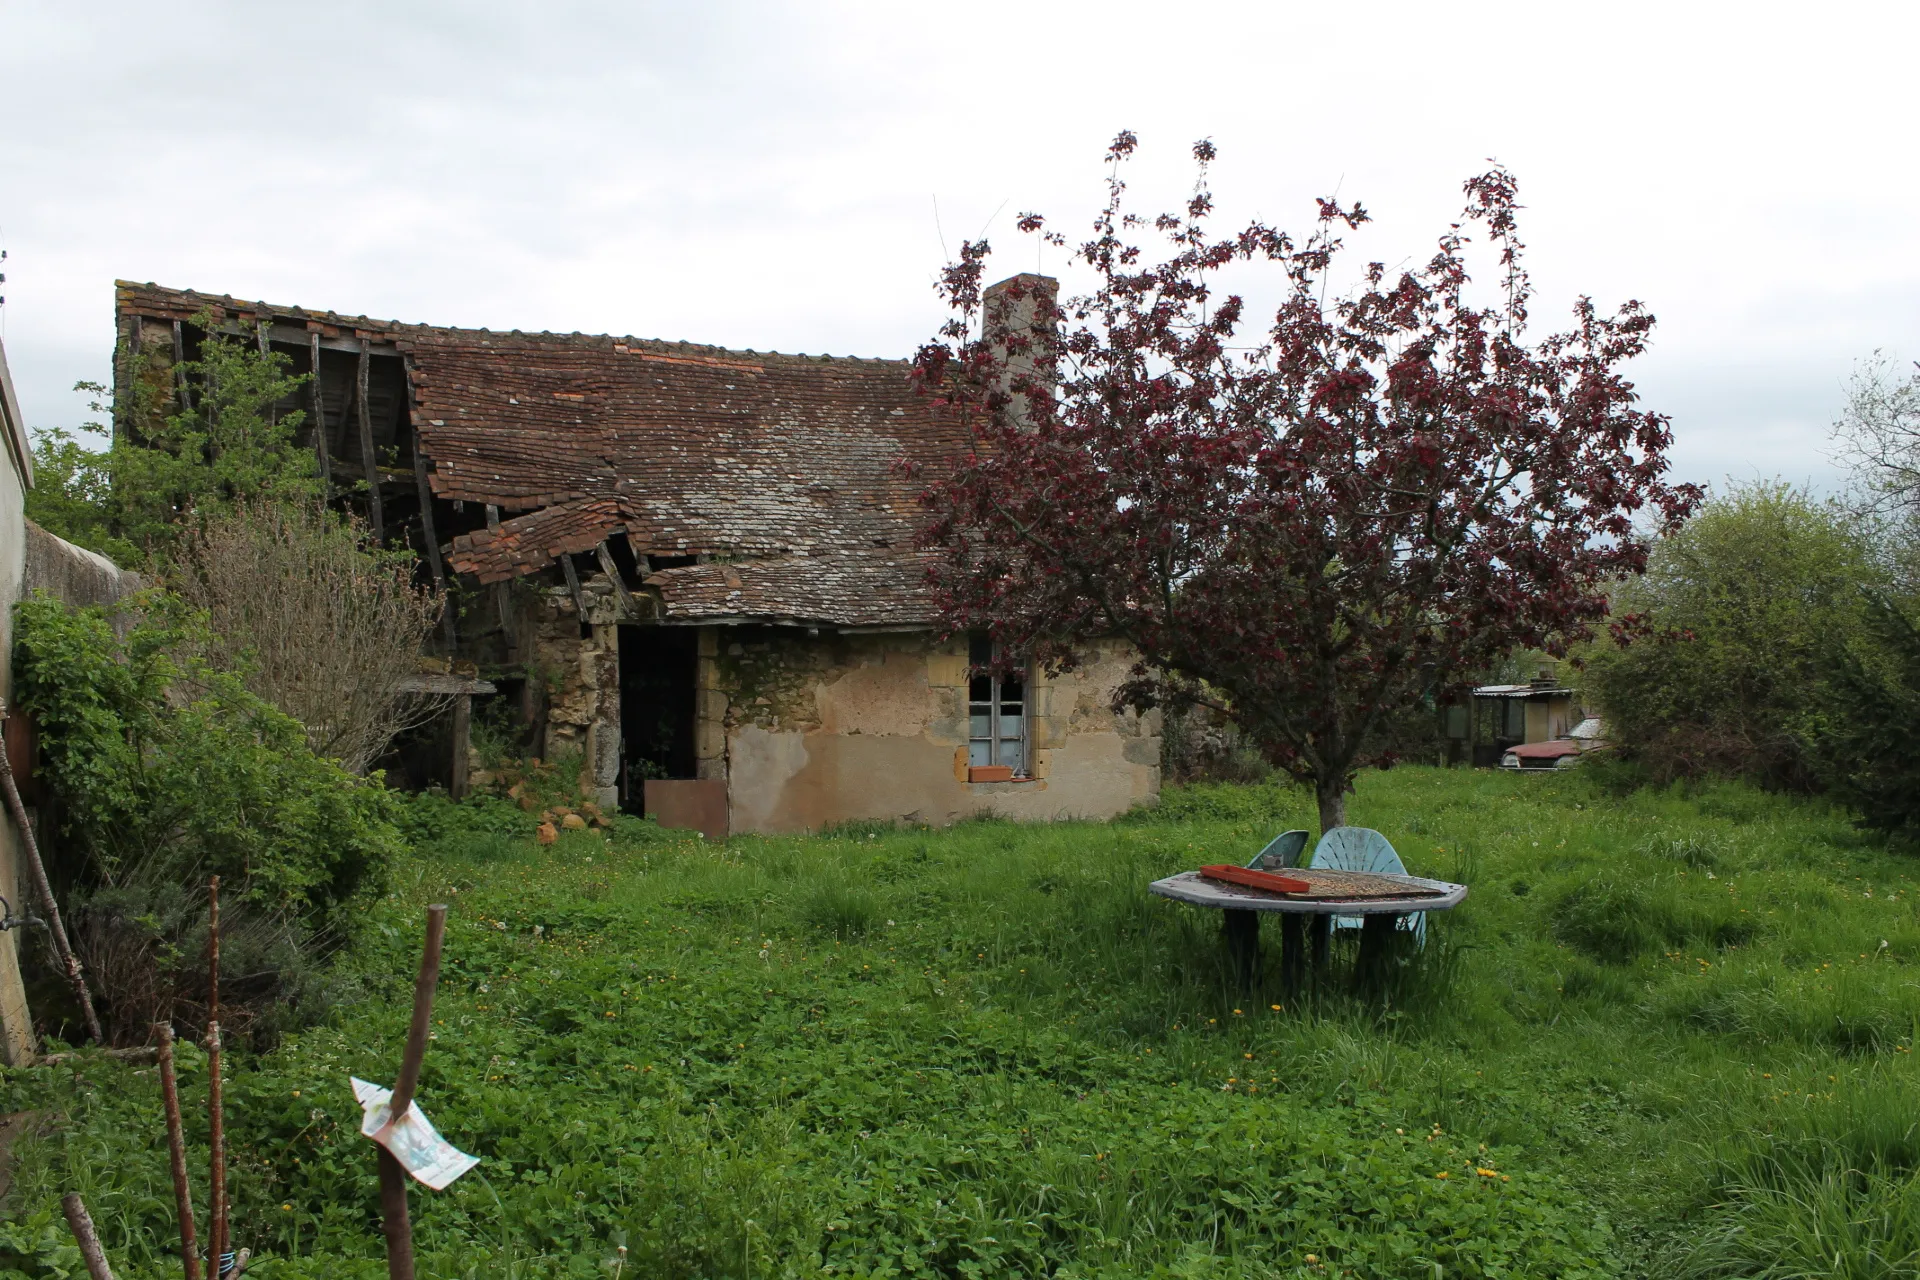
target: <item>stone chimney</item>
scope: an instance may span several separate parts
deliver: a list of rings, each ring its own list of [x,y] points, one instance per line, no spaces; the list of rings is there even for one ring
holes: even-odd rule
[[[1012,390],[1015,383],[1038,380],[1051,387],[1055,381],[1052,349],[1057,329],[1052,318],[1058,295],[1057,279],[1024,272],[990,286],[983,293],[983,335],[991,347],[998,371],[994,389],[1012,397],[1006,409],[1009,423],[1022,430],[1032,427],[1028,394]]]

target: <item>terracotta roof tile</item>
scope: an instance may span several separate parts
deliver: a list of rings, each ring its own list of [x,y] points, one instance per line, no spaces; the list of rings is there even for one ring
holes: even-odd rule
[[[451,567],[489,582],[538,570],[560,554],[585,550],[623,529],[638,553],[721,555],[739,563],[670,570],[655,576],[670,618],[753,615],[861,626],[931,621],[920,558],[912,551],[919,485],[900,476],[895,464],[904,459],[935,467],[965,449],[964,435],[910,389],[906,361],[778,355],[608,336],[506,333],[404,324],[121,283],[120,312],[164,319],[189,317],[204,308],[249,321],[265,318],[392,343],[409,356],[415,396],[414,422],[436,494],[524,513],[451,543]]]

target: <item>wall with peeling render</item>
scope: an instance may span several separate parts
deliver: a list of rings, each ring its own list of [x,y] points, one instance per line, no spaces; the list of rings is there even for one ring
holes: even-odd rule
[[[1158,713],[1113,712],[1112,692],[1126,677],[1132,659],[1118,644],[1098,647],[1079,670],[1055,677],[1033,672],[1029,685],[1031,777],[1002,783],[967,783],[967,659],[964,638],[938,643],[927,632],[854,633],[754,625],[699,627],[695,737],[697,777],[727,779],[733,832],[800,832],[855,819],[944,825],[983,812],[1025,821],[1109,817],[1158,798],[1160,749]],[[605,574],[580,575],[586,627],[568,586],[548,580],[531,594],[521,629],[529,678],[543,682],[546,711],[545,751],[552,758],[586,754],[598,802],[616,804],[620,749],[618,624],[652,622],[620,599]]]
[[[1003,783],[967,783],[966,651],[963,638],[939,643],[924,633],[810,636],[791,628],[716,627],[715,691],[725,698],[724,723],[732,830],[739,832],[789,832],[851,820],[904,821],[943,825],[983,812],[1021,820],[1109,817],[1157,798],[1159,779],[1159,717],[1111,710],[1112,691],[1125,677],[1131,661],[1118,646],[1103,646],[1077,671],[1053,678],[1035,672],[1029,692],[1032,777]]]

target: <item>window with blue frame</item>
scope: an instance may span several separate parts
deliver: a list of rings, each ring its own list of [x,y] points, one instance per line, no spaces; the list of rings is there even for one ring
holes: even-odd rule
[[[1028,774],[1027,693],[1028,682],[1021,667],[1010,665],[987,633],[975,632],[969,637],[969,708],[970,718],[969,765],[975,767],[1009,765],[1016,777]]]

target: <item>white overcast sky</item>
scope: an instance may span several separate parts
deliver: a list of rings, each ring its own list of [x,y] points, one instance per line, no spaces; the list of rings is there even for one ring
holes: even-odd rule
[[[1303,230],[1321,193],[1363,200],[1378,220],[1352,241],[1358,256],[1420,261],[1460,204],[1460,182],[1496,157],[1519,175],[1542,331],[1584,291],[1606,306],[1637,296],[1661,318],[1654,350],[1634,370],[1648,406],[1674,416],[1676,473],[1703,482],[1777,476],[1831,485],[1827,435],[1854,361],[1877,348],[1920,357],[1920,167],[1914,153],[1920,5],[1905,3],[1266,3],[678,3],[112,3],[0,3],[0,245],[8,249],[4,340],[30,423],[74,426],[86,416],[76,379],[108,379],[115,277],[414,322],[615,333],[812,353],[906,356],[943,318],[930,287],[947,247],[987,229],[1003,274],[1049,264],[1011,222],[1030,207],[1076,231],[1101,197],[1102,149],[1121,127],[1142,137],[1133,185],[1149,209],[1174,204],[1187,190],[1191,141],[1213,137],[1223,224],[1253,214]]]

